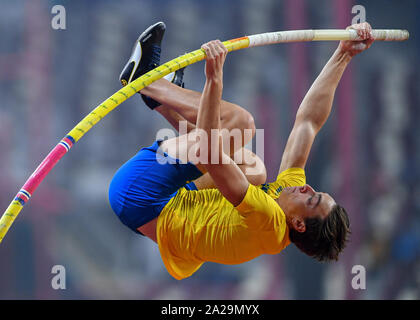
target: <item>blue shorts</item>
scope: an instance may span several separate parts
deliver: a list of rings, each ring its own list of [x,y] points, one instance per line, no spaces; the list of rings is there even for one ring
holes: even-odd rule
[[[123,224],[124,224],[137,233],[142,234],[136,229],[157,217],[172,197],[174,197],[180,188],[184,187],[190,190],[196,190],[194,183],[189,181],[194,180],[201,176],[202,172],[197,167],[191,163],[181,163],[180,160],[170,157],[167,153],[163,153],[159,148],[161,140],[155,142],[152,146],[143,148],[133,157],[122,166],[118,170],[111,181],[109,189],[109,199],[111,207]]]

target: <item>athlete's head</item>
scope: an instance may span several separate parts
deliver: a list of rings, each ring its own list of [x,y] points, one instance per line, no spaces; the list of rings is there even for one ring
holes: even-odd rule
[[[344,208],[338,205],[332,197],[328,193],[317,192],[308,185],[298,187],[292,187],[284,188],[278,200],[278,201],[286,216],[286,221],[289,228],[289,236],[291,241],[302,251],[320,261],[338,260],[339,253],[343,250],[346,244],[349,231],[349,221],[348,216]]]

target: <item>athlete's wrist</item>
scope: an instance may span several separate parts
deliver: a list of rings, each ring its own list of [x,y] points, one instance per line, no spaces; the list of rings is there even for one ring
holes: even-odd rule
[[[344,49],[340,46],[339,46],[335,52],[334,55],[335,59],[340,62],[346,63],[346,64],[350,62],[352,59],[354,55],[352,55],[349,51]]]
[[[223,78],[222,74],[213,74],[211,75],[207,75],[206,77],[206,81],[209,85],[217,87],[223,87]]]

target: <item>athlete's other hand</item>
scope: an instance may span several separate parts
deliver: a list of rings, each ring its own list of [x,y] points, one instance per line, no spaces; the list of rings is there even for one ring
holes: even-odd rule
[[[348,53],[352,57],[357,54],[366,50],[371,46],[374,41],[374,39],[371,32],[372,28],[369,23],[365,22],[358,24],[354,24],[346,28],[346,30],[351,29],[356,30],[359,36],[364,40],[356,41],[341,41],[339,45],[339,49],[344,52]]]
[[[202,45],[201,48],[205,51],[206,55],[206,59],[205,74],[207,79],[222,80],[223,76],[223,65],[225,61],[228,51],[220,40],[213,40]]]

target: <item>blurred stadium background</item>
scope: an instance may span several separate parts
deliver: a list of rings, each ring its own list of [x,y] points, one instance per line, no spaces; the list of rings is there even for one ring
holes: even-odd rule
[[[192,277],[182,281],[175,280],[165,271],[156,244],[135,234],[121,224],[110,208],[107,196],[109,183],[115,171],[141,147],[152,143],[158,130],[169,125],[157,114],[145,107],[138,95],[131,98],[91,130],[52,171],[23,210],[0,246],[0,299],[420,299],[420,126],[419,41],[415,38],[420,30],[420,1],[284,0],[240,0],[222,1],[165,0],[81,1],[14,0],[0,2],[0,213],[4,211],[21,186],[56,143],[97,105],[120,88],[118,77],[137,37],[150,24],[161,20],[168,24],[162,51],[163,62],[200,47],[202,43],[217,38],[223,40],[270,31],[299,29],[344,28],[351,23],[353,6],[359,4],[365,7],[368,21],[375,28],[398,28],[410,30],[411,39],[403,43],[376,43],[367,51],[354,59],[341,82],[336,94],[334,112],[316,140],[307,168],[308,182],[316,188],[330,192],[346,207],[351,217],[352,229],[351,242],[338,264],[320,264],[302,254],[292,245],[279,255],[262,257],[236,267],[207,263]],[[258,128],[265,129],[265,159],[270,179],[276,175],[281,155],[299,103],[338,43],[337,42],[285,44],[249,49],[232,53],[227,59],[225,71],[224,99],[240,104],[254,114]],[[201,91],[204,84],[203,62],[187,68],[185,76],[186,87]],[[66,12],[66,30],[53,30],[51,8],[57,4],[64,5]],[[63,265],[66,269],[66,290],[54,290],[51,286],[53,265]],[[351,285],[353,265],[366,267],[366,290],[354,290]]]

